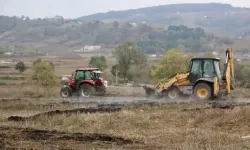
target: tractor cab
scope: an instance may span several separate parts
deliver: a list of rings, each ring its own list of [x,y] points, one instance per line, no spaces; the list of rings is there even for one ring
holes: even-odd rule
[[[217,77],[218,81],[219,82],[220,82],[222,78],[220,68],[220,59],[214,58],[193,58],[190,63],[189,70],[189,75],[188,77],[190,84],[195,84],[197,81],[202,80],[210,81],[212,82],[214,77]]]
[[[99,68],[80,68],[73,72],[72,75],[71,79],[67,80],[67,81],[63,86],[61,89],[61,96],[64,97],[68,97],[72,95],[74,93],[78,93],[84,97],[89,97],[90,95],[94,95],[99,93],[102,95],[104,95],[106,91],[103,80],[101,77],[103,72],[100,71]]]
[[[91,82],[95,82],[95,83],[99,81],[97,80],[99,80],[102,73],[98,68],[82,68],[84,69],[79,69],[75,71],[73,78],[74,80],[75,78],[76,87],[78,88],[81,83],[84,82],[88,82],[92,84],[94,84]]]

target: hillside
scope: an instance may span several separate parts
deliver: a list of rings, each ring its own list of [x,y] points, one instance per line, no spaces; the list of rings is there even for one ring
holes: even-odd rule
[[[193,27],[200,27],[204,28],[207,32],[213,32],[220,35],[248,37],[250,32],[250,8],[244,8],[234,7],[228,4],[212,3],[204,4],[200,4],[176,4],[159,6],[144,8],[130,10],[118,11],[113,11],[105,13],[100,13],[82,17],[77,19],[88,21],[95,20],[107,22],[113,21],[132,22],[138,23],[143,22],[156,26],[161,26],[166,27],[169,25],[175,25],[179,24],[188,26]]]
[[[50,52],[60,53],[82,48],[86,45],[98,45],[106,48],[112,49],[119,45],[127,41],[132,41],[136,42],[140,50],[148,54],[162,53],[171,48],[178,48],[190,52],[203,52],[209,50],[220,50],[223,44],[232,45],[232,40],[228,38],[220,38],[210,34],[207,34],[205,30],[201,28],[191,28],[182,25],[176,26],[170,26],[167,28],[154,27],[143,23],[138,24],[128,23],[117,23],[119,22],[106,23],[99,21],[93,21],[91,22],[75,20],[67,20],[59,17],[53,18],[31,20],[25,17],[21,18],[13,17],[0,16],[0,43],[3,51],[8,51],[12,50],[16,53],[33,53],[38,50],[42,50]]]

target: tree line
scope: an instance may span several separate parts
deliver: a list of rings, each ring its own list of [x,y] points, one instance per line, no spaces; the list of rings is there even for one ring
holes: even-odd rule
[[[112,76],[116,76],[116,71],[119,71],[118,77],[122,78],[124,83],[132,80],[142,84],[146,83],[150,83],[155,84],[160,80],[168,77],[173,75],[177,73],[183,73],[188,71],[189,63],[192,57],[196,57],[192,55],[186,55],[185,51],[178,49],[170,49],[158,60],[156,64],[155,64],[150,67],[147,61],[147,57],[139,50],[135,43],[131,42],[127,42],[119,46],[115,49],[114,54],[118,62],[113,66],[112,66],[110,70],[106,70],[107,68],[107,62],[104,58],[104,56],[98,57],[92,57],[90,63],[94,66],[100,68],[104,71],[111,72]],[[248,77],[250,76],[250,64],[243,64],[239,62],[234,59],[235,71],[235,79],[238,85],[244,87],[250,87],[250,81]],[[203,56],[210,57],[216,57],[210,52],[206,52]],[[223,70],[224,66],[223,61],[221,61],[221,67]],[[104,60],[106,61],[99,61]],[[95,63],[100,62],[102,63]]]
[[[112,66],[107,66],[107,60],[104,56],[96,57],[97,56],[91,57],[89,64],[90,67],[95,67],[107,73],[108,72],[114,76],[118,75],[118,77],[123,79],[123,83],[127,83],[129,81],[135,81],[135,83],[149,83],[156,84],[160,80],[168,77],[178,73],[188,72],[189,63],[193,55],[186,55],[183,50],[175,49],[171,49],[166,52],[156,63],[150,67],[148,63],[147,58],[138,48],[134,42],[127,42],[115,48],[114,55],[116,59],[116,63]],[[33,62],[32,69],[32,74],[28,77],[29,83],[33,83],[35,85],[39,88],[43,88],[47,91],[55,86],[57,82],[57,78],[55,74],[55,67],[53,63],[48,61],[42,61],[41,59],[37,59],[37,60]],[[234,60],[235,70],[235,79],[239,86],[250,88],[250,81],[248,77],[250,76],[250,64],[242,64]],[[24,72],[27,68],[23,62],[18,62],[15,69],[20,71],[20,73]],[[210,57],[214,57],[212,53],[205,53],[205,56]],[[221,61],[221,68],[223,68],[223,61]],[[117,75],[117,71],[119,72]]]

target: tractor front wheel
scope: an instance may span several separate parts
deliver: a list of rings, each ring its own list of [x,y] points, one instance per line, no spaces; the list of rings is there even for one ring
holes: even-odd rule
[[[195,86],[194,93],[197,99],[198,98],[200,100],[208,100],[212,98],[212,89],[210,85],[206,83],[199,83]]]
[[[69,88],[63,87],[60,91],[60,96],[63,98],[67,98],[71,97],[71,92]]]
[[[88,84],[84,84],[80,86],[80,95],[83,97],[90,97],[94,95],[95,95],[95,91],[94,87]]]

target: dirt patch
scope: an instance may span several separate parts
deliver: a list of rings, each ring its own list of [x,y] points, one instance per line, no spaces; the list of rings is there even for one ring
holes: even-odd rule
[[[199,108],[185,109],[181,110],[182,112],[189,111],[199,111],[207,109],[233,109],[239,107],[241,107],[250,106],[250,103],[248,102],[211,102],[213,103],[209,103],[208,102],[209,106],[201,108]]]
[[[234,109],[235,107],[239,107],[250,106],[250,102],[212,102],[214,103],[210,103],[212,109],[213,108],[228,109]]]
[[[20,101],[22,100],[19,98],[13,98],[9,99],[3,98],[1,100],[0,98],[0,102],[4,102],[3,103],[7,102]]]
[[[26,148],[30,147],[37,149],[45,148],[49,148],[56,149],[62,147],[64,148],[75,149],[79,148],[84,145],[94,143],[96,144],[96,147],[105,147],[109,145],[124,145],[137,143],[139,142],[135,142],[132,140],[125,139],[121,137],[119,137],[111,136],[103,134],[94,134],[70,133],[54,131],[41,130],[37,130],[30,128],[25,128],[27,129],[22,128],[0,127],[0,148],[2,149],[26,147]]]
[[[67,116],[75,114],[84,113],[88,114],[91,113],[99,113],[114,112],[119,111],[122,109],[120,108],[116,108],[108,107],[106,108],[83,108],[68,110],[64,110],[62,111],[58,110],[46,112],[37,114],[37,115],[32,116],[28,117],[12,116],[7,119],[9,121],[20,121],[33,120],[43,116],[48,116],[61,115],[65,115]]]

